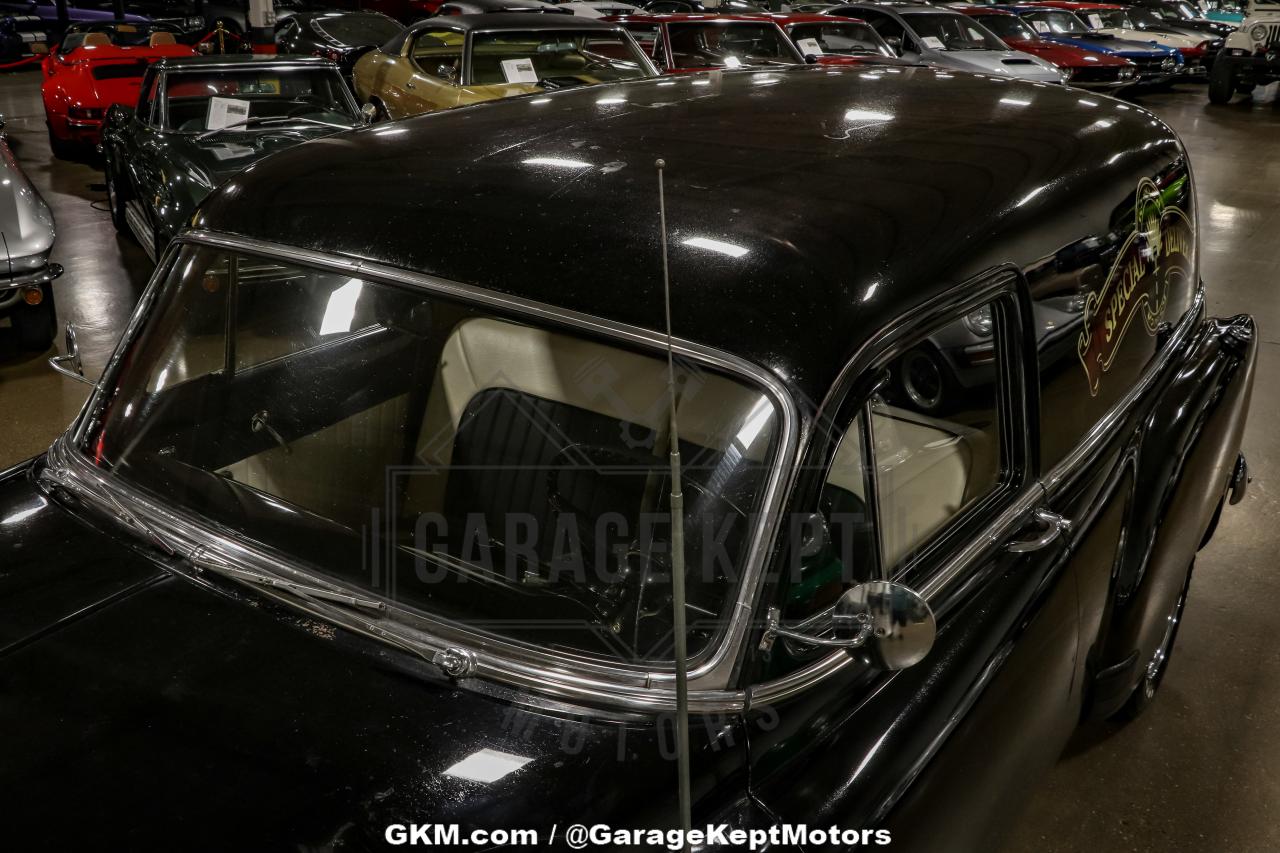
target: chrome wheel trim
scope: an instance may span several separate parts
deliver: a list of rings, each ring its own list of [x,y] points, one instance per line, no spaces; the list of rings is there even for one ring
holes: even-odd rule
[[[940,405],[943,396],[944,382],[942,371],[936,360],[920,350],[913,350],[904,357],[901,368],[901,372],[903,388],[912,402],[924,409],[931,410]]]

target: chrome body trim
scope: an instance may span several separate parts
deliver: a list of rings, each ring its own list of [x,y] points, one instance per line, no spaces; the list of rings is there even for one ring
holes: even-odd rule
[[[35,285],[42,285],[46,283],[50,283],[62,275],[64,271],[62,265],[55,263],[50,263],[41,269],[17,275],[7,278],[0,279],[0,292]]]

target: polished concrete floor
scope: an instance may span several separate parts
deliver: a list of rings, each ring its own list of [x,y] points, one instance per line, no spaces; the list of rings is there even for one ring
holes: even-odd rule
[[[1280,106],[1242,101],[1225,108],[1210,108],[1203,88],[1189,86],[1172,93],[1146,96],[1142,101],[1178,130],[1190,149],[1198,183],[1202,236],[1202,265],[1211,311],[1225,316],[1248,311],[1257,317],[1264,341],[1245,447],[1255,478],[1245,502],[1224,515],[1216,540],[1200,556],[1185,619],[1160,699],[1144,718],[1124,728],[1105,724],[1083,730],[1017,822],[1006,853],[1072,851],[1098,853],[1213,849],[1241,853],[1280,851],[1280,647],[1280,524],[1276,524],[1280,477],[1280,235]],[[150,262],[131,239],[116,235],[105,208],[101,174],[90,166],[50,160],[35,72],[0,77],[0,105],[10,142],[30,177],[53,208],[59,228],[55,257],[67,270],[55,287],[60,319],[78,324],[87,375],[101,371],[149,274]],[[85,386],[58,377],[45,366],[48,353],[0,362],[0,469],[41,451],[70,421],[85,397]]]

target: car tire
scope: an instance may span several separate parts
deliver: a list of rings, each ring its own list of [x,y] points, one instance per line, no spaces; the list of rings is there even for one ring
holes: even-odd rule
[[[1236,86],[1233,71],[1228,63],[1216,63],[1210,77],[1208,91],[1210,103],[1221,105],[1229,103],[1235,92]]]
[[[42,287],[44,297],[40,305],[34,307],[19,305],[11,316],[19,347],[25,351],[43,351],[48,349],[55,339],[57,328],[56,312],[51,285],[46,283]]]
[[[1168,617],[1166,632],[1152,658],[1148,661],[1142,678],[1126,702],[1113,718],[1121,722],[1126,722],[1134,720],[1147,710],[1155,700],[1156,695],[1167,669],[1184,611],[1194,567],[1194,558],[1187,570],[1182,589]]]
[[[76,152],[75,146],[70,142],[62,139],[55,134],[51,124],[46,123],[47,127],[49,144],[53,156],[58,159],[68,160],[73,159]]]
[[[121,233],[128,233],[129,229],[126,216],[126,208],[128,196],[126,187],[112,158],[108,157],[104,167],[107,197],[112,222],[117,231]]]
[[[899,359],[895,378],[906,405],[919,412],[932,415],[943,412],[954,398],[954,381],[947,366],[936,352],[924,345],[908,351]]]

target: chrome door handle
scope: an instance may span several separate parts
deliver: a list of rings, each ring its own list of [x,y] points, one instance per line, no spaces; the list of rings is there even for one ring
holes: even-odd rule
[[[1006,550],[1012,553],[1028,553],[1042,549],[1051,543],[1070,528],[1071,522],[1062,516],[1044,508],[1037,508],[1032,514],[1035,520],[1044,525],[1045,529],[1038,537],[1028,540],[1019,540],[1006,544]]]

